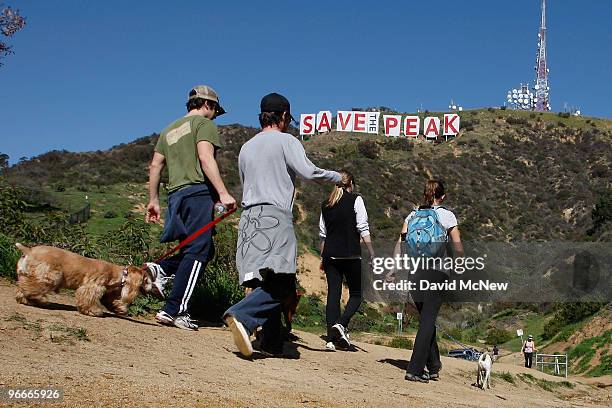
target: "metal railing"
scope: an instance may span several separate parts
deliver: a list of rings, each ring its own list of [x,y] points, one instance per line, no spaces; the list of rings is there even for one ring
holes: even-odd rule
[[[545,372],[545,366],[553,366],[553,370],[555,375],[561,375],[562,370],[561,366],[563,366],[563,370],[565,378],[569,377],[568,376],[568,358],[567,354],[539,354],[537,352],[535,356],[536,360],[536,369],[540,369],[540,371]]]

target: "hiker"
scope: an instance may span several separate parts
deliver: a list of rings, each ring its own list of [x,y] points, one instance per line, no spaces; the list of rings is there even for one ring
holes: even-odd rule
[[[361,251],[360,240],[366,243],[371,259],[375,256],[370,237],[367,212],[362,197],[354,193],[354,178],[352,174],[344,170],[340,172],[343,180],[333,188],[327,200],[323,203],[319,224],[321,243],[321,264],[320,269],[325,272],[328,288],[326,309],[327,339],[326,350],[335,351],[337,347],[343,349],[350,349],[351,345],[347,330],[350,320],[358,309],[362,301],[361,272]],[[349,299],[345,307],[344,313],[340,316],[340,306],[343,278],[345,278],[349,289]]]
[[[537,351],[536,346],[535,348],[535,343],[533,340],[533,336],[529,334],[527,341],[523,342],[522,349],[521,347],[521,352],[523,352],[525,360],[525,367],[528,368],[532,368],[532,363],[533,353]]]
[[[236,261],[240,277],[240,284],[256,287],[251,293],[224,313],[224,320],[232,332],[234,341],[242,355],[248,357],[254,352],[249,337],[257,327],[262,327],[260,347],[262,352],[272,355],[282,355],[283,343],[280,333],[281,303],[290,296],[295,295],[297,243],[293,227],[292,211],[295,188],[294,183],[296,176],[304,179],[337,183],[342,181],[339,173],[318,168],[307,157],[300,141],[286,132],[292,119],[289,101],[280,94],[272,93],[262,98],[259,120],[263,130],[243,145],[239,154],[239,172],[243,190],[242,203],[243,210],[240,217]],[[259,284],[248,285],[250,280],[259,280]]]
[[[446,197],[443,183],[438,180],[428,180],[425,186],[422,205],[410,213],[404,222],[398,242],[398,249],[404,239],[408,242],[409,251],[415,251],[410,244],[416,235],[424,235],[436,237],[433,247],[435,251],[441,251],[428,256],[441,257],[447,256],[447,242],[451,242],[452,256],[461,257],[463,252],[456,216],[450,211],[441,205]],[[416,307],[419,313],[419,327],[415,340],[412,355],[406,371],[405,379],[411,381],[426,382],[430,380],[439,381],[439,373],[442,367],[437,343],[435,322],[443,299],[443,292],[439,290],[418,290],[419,285],[417,281],[417,290],[411,293]],[[412,279],[421,280],[426,280],[433,283],[441,283],[448,279],[450,272],[445,270],[421,269],[414,274]],[[433,224],[426,221],[433,218]]]
[[[184,239],[212,220],[215,202],[220,202],[228,211],[236,207],[236,201],[229,193],[220,175],[215,156],[217,150],[221,147],[217,127],[212,120],[226,112],[220,105],[217,93],[207,85],[195,86],[190,92],[186,103],[188,114],[171,123],[160,135],[149,170],[149,200],[146,217],[146,222],[157,222],[160,218],[159,187],[162,168],[168,166],[168,207],[161,242],[170,242]],[[183,247],[178,254],[162,261],[158,264],[150,262],[146,264],[148,272],[154,280],[155,291],[158,297],[164,298],[164,285],[171,275],[175,275],[171,292],[162,309],[156,315],[157,322],[163,325],[170,325],[189,330],[197,330],[198,326],[190,317],[188,313],[190,300],[199,277],[204,273],[206,265],[214,256],[213,231],[208,230]]]
[[[493,360],[494,362],[498,359],[499,355],[499,349],[497,345],[495,344],[492,350],[493,354]]]

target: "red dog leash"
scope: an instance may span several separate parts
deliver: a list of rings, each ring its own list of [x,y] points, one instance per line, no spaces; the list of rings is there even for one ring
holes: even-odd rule
[[[220,216],[209,223],[205,225],[180,242],[177,246],[173,248],[162,256],[155,260],[155,263],[159,263],[161,260],[165,259],[183,247],[191,242],[199,236],[222,221],[229,216],[237,211],[237,206],[235,208],[226,212]],[[144,265],[143,269],[147,267]]]

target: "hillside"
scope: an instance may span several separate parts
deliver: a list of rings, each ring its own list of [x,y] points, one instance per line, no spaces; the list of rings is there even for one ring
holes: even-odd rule
[[[568,381],[510,364],[498,363],[493,366],[492,389],[485,392],[475,387],[475,363],[443,357],[442,381],[426,384],[407,383],[402,377],[410,356],[410,351],[356,342],[359,350],[353,353],[328,353],[323,350],[323,341],[315,335],[299,332],[300,340],[293,344],[292,353],[300,359],[273,359],[256,354],[252,361],[242,359],[237,355],[228,330],[218,327],[203,327],[196,333],[156,325],[150,318],[94,318],[76,314],[73,296],[62,294],[52,296],[53,308],[43,309],[16,304],[13,300],[14,287],[0,279],[0,342],[3,352],[3,368],[0,374],[0,386],[61,387],[65,393],[62,402],[53,405],[64,407],[102,406],[107,407],[173,406],[238,407],[391,407],[523,407],[609,407],[610,389],[592,387],[572,378]]]
[[[359,191],[363,196],[368,209],[374,239],[387,238],[396,235],[403,218],[420,198],[423,182],[430,177],[438,177],[446,182],[448,193],[446,205],[457,213],[464,239],[486,238],[498,241],[529,240],[611,240],[610,222],[593,223],[592,211],[596,203],[611,198],[612,121],[589,118],[562,117],[556,114],[497,110],[462,111],[462,132],[455,140],[435,145],[422,141],[388,138],[381,136],[332,132],[303,142],[312,160],[319,166],[333,169],[346,168],[355,174]],[[83,153],[51,152],[13,166],[8,172],[9,177],[23,185],[73,186],[85,191],[120,182],[145,183],[147,179],[147,164],[156,140],[156,134],[104,151]],[[302,183],[298,189],[297,203],[302,211],[298,232],[303,243],[314,249],[318,242],[316,231],[320,203],[329,189],[310,183]],[[237,156],[241,145],[258,130],[239,125],[220,126],[221,138],[226,147],[219,153],[219,161],[226,181],[232,191],[239,197],[239,181],[237,173]]]

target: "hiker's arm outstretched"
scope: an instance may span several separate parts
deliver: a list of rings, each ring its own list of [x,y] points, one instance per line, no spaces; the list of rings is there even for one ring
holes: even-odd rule
[[[342,180],[341,176],[338,172],[322,169],[317,167],[309,160],[301,143],[296,138],[292,138],[288,143],[284,145],[284,153],[287,164],[299,177],[308,180],[338,183]]]

